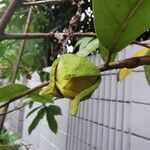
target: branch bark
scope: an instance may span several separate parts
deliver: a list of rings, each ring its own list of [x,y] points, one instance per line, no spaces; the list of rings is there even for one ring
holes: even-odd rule
[[[105,64],[103,65],[98,66],[100,71],[102,72],[104,71],[116,69],[128,68],[129,69],[138,67],[144,65],[150,65],[150,56],[144,56],[140,57],[135,57],[126,59],[121,61],[114,62],[110,63],[107,67]]]
[[[24,2],[22,6],[32,6],[44,4],[54,4],[67,2],[71,2],[71,0],[40,0],[42,1],[30,2]]]
[[[54,39],[52,38],[56,36],[54,35],[58,36],[67,35],[67,33],[59,33],[52,32],[48,33],[6,33],[2,35],[0,35],[0,40],[15,40],[30,39],[50,38],[51,40],[51,38]],[[83,37],[95,37],[96,35],[96,34],[92,32],[84,33],[80,32],[76,32],[72,34],[72,36]]]
[[[4,33],[4,31],[12,16],[17,9],[18,8],[19,8],[22,3],[22,0],[13,0],[5,12],[0,21],[0,35]]]

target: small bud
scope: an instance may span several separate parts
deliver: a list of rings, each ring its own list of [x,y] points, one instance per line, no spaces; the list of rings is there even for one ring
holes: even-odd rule
[[[44,88],[43,89],[40,93],[41,95],[50,94],[56,97],[61,97],[59,98],[65,97],[70,99],[70,110],[72,115],[76,115],[78,108],[80,102],[89,98],[94,91],[98,86],[100,84],[101,78],[99,69],[92,63],[85,58],[74,54],[66,54],[59,57],[61,58],[56,59],[52,66],[52,68],[50,74],[50,81],[48,86]]]

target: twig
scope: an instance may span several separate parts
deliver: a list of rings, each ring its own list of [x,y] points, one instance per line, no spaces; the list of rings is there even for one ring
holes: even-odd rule
[[[24,2],[22,6],[32,6],[44,4],[55,4],[60,3],[69,2],[72,0],[40,0],[42,1],[30,2]]]
[[[22,0],[13,0],[12,2],[7,9],[2,17],[0,21],[0,34],[3,34],[5,29],[11,18],[14,13],[21,4],[22,2]]]
[[[129,69],[138,67],[144,65],[150,65],[150,56],[143,56],[141,57],[135,57],[126,59],[121,61],[114,62],[110,63],[107,67],[104,63],[104,65],[100,65],[99,68],[99,69],[101,72],[109,70],[124,68],[128,68]]]
[[[133,44],[136,44],[150,49],[150,44],[146,43],[142,43],[137,41],[134,41]]]
[[[36,39],[45,38],[49,39],[48,38],[52,39],[56,36],[61,36],[59,37],[67,35],[67,33],[59,33],[51,32],[49,33],[5,33],[4,35],[0,35],[0,40],[15,40],[30,39]],[[96,37],[96,34],[92,32],[84,33],[80,32],[76,32],[72,34],[72,36],[83,37]]]
[[[19,110],[26,106],[28,104],[21,106],[11,110],[3,113],[0,113],[0,116],[3,116],[13,112],[17,110]]]
[[[77,5],[77,10],[75,14],[71,19],[69,23],[69,27],[67,32],[66,30],[66,35],[64,35],[62,41],[61,40],[62,44],[62,52],[65,53],[66,53],[67,49],[66,48],[66,44],[67,46],[69,39],[71,42],[74,36],[74,33],[76,30],[78,26],[78,23],[80,19],[82,12],[82,7],[83,1],[81,0],[73,0],[73,4]]]
[[[20,62],[21,62],[25,47],[26,43],[26,40],[23,40],[21,43],[21,44],[20,48],[19,53],[16,64],[14,67],[13,75],[11,81],[12,79],[13,84],[15,82],[16,78],[19,68]],[[29,11],[26,22],[25,26],[24,33],[27,33],[28,32],[31,21],[32,16],[31,18],[32,14],[33,8],[32,6],[29,10]]]
[[[18,99],[30,94],[35,91],[42,88],[43,87],[47,86],[48,84],[48,82],[44,82],[46,83],[43,83],[33,88],[28,90],[23,93],[12,98],[7,101],[9,102],[7,102],[2,105],[0,105],[0,109],[1,108],[17,100]]]

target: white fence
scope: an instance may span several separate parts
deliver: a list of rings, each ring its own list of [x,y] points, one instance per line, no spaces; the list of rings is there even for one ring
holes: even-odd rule
[[[47,123],[45,119],[43,119],[35,131],[29,137],[27,130],[30,123],[33,118],[32,117],[26,120],[25,117],[29,110],[27,108],[19,113],[15,113],[8,117],[7,127],[10,127],[16,131],[19,131],[22,135],[23,140],[29,143],[33,144],[31,150],[149,150],[150,148],[150,88],[148,85],[144,76],[143,67],[138,67],[134,72],[123,81],[117,83],[117,71],[108,71],[102,74],[102,82],[99,88],[95,92],[89,100],[81,103],[78,115],[75,118],[69,115],[68,105],[68,101],[65,99],[59,100],[56,102],[62,109],[63,115],[58,117],[57,117],[59,128],[58,134],[56,135],[51,132],[48,127]],[[138,46],[129,46],[125,53],[120,53],[119,59],[130,57],[138,50],[142,48]],[[96,64],[100,64],[101,60],[98,55],[90,58]],[[30,82],[32,86],[38,84],[38,78],[34,78],[34,81]],[[19,121],[14,118],[20,118]],[[25,114],[23,118],[21,117]]]

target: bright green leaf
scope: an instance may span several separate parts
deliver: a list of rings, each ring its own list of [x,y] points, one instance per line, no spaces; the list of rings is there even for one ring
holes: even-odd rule
[[[83,47],[82,48],[80,47],[79,51],[75,54],[86,57],[87,56],[92,52],[98,49],[99,47],[99,43],[98,39],[95,39],[93,40],[88,43]]]
[[[12,98],[17,96],[24,92],[28,89],[27,87],[21,84],[11,84],[1,87],[0,88],[0,102],[5,102],[11,99]]]
[[[53,100],[53,96],[47,95],[39,95],[40,90],[36,90],[36,91],[30,94],[29,97],[31,97],[33,101],[41,103],[49,103],[52,102],[50,103],[54,102],[51,100]]]
[[[100,42],[100,47],[101,51],[110,51],[113,53],[120,51],[135,40],[135,39],[145,31],[150,28],[150,12],[149,14],[150,6],[150,0],[131,0],[133,1],[125,0],[93,0],[93,7],[94,17],[95,27],[98,38]]]
[[[79,49],[81,49],[85,48],[88,43],[93,40],[93,37],[87,37],[79,39],[77,43],[75,45],[74,49],[79,46]]]

